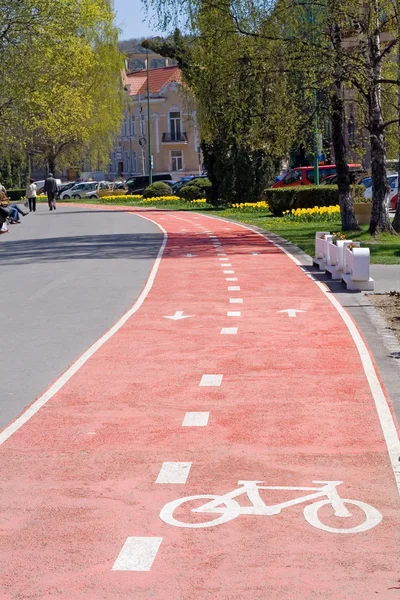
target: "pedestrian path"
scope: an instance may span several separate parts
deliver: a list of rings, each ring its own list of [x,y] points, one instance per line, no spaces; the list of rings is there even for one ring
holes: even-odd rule
[[[347,313],[287,255],[262,236],[242,226],[202,215],[156,211],[141,213],[159,225],[165,238],[146,288],[134,308],[35,404],[25,418],[0,434],[1,571],[0,598],[84,600],[246,600],[392,598],[399,592],[398,566],[400,506],[395,474],[400,454],[396,426],[370,356]]]

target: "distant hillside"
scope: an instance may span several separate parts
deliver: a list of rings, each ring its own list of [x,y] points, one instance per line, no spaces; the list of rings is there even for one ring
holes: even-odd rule
[[[119,48],[122,53],[127,53],[146,54],[146,50],[142,48],[141,43],[147,38],[141,37],[143,38],[133,38],[128,40],[124,40],[119,42]],[[143,60],[137,59],[131,59],[129,62],[128,68],[130,71],[137,70],[145,68],[145,55]],[[150,68],[157,68],[162,67],[166,64],[164,59],[152,59],[151,61]],[[170,60],[170,64],[176,64],[175,61]],[[161,40],[162,38],[156,38]]]

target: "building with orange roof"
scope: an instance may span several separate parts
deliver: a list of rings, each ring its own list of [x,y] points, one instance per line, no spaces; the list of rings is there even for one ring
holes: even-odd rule
[[[197,174],[201,171],[201,160],[199,146],[199,139],[194,102],[183,83],[180,69],[176,66],[166,66],[149,70],[151,148],[154,174],[171,174],[173,179],[179,180],[182,175]],[[130,176],[148,173],[148,130],[147,71],[144,69],[139,71],[125,74],[126,104],[118,143],[112,155],[109,175],[113,178]]]

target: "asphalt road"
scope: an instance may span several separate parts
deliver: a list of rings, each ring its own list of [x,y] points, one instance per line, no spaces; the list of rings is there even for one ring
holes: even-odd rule
[[[0,369],[0,428],[4,427],[49,386],[68,366],[129,309],[139,294],[147,278],[162,241],[162,235],[155,225],[137,216],[119,211],[83,209],[58,205],[57,212],[49,212],[46,205],[39,205],[37,212],[22,218],[22,225],[10,225],[10,232],[0,236],[0,302],[1,306]]]

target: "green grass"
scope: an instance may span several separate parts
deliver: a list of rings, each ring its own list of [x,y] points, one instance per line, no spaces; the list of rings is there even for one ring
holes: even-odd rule
[[[203,212],[257,226],[263,229],[277,234],[298,246],[312,257],[315,249],[315,231],[325,231],[338,232],[342,230],[340,220],[333,222],[318,221],[314,222],[285,222],[281,219],[276,218],[266,209],[236,209],[232,208],[216,210],[209,206],[190,204],[184,201],[180,202],[155,202],[151,204],[143,202],[133,201],[123,202],[119,201],[75,200],[76,203],[112,205],[163,208],[174,210]],[[376,238],[371,237],[367,231],[369,226],[362,226],[362,230],[358,232],[347,232],[346,237],[355,241],[359,241],[370,248],[371,256],[371,263],[378,264],[400,264],[400,236],[393,236],[386,234],[382,234]]]
[[[315,231],[322,231],[341,232],[341,221],[333,222],[320,221],[316,222],[303,222],[297,223],[292,221],[285,223],[280,219],[274,218],[270,211],[258,212],[243,211],[236,209],[226,209],[222,211],[213,211],[213,214],[257,226],[281,236],[299,247],[313,257],[315,250]],[[346,237],[355,241],[361,241],[362,245],[370,247],[371,263],[376,264],[400,264],[400,236],[394,236],[386,234],[382,234],[376,238],[371,237],[368,232],[368,225],[363,225],[360,232],[345,232]]]

